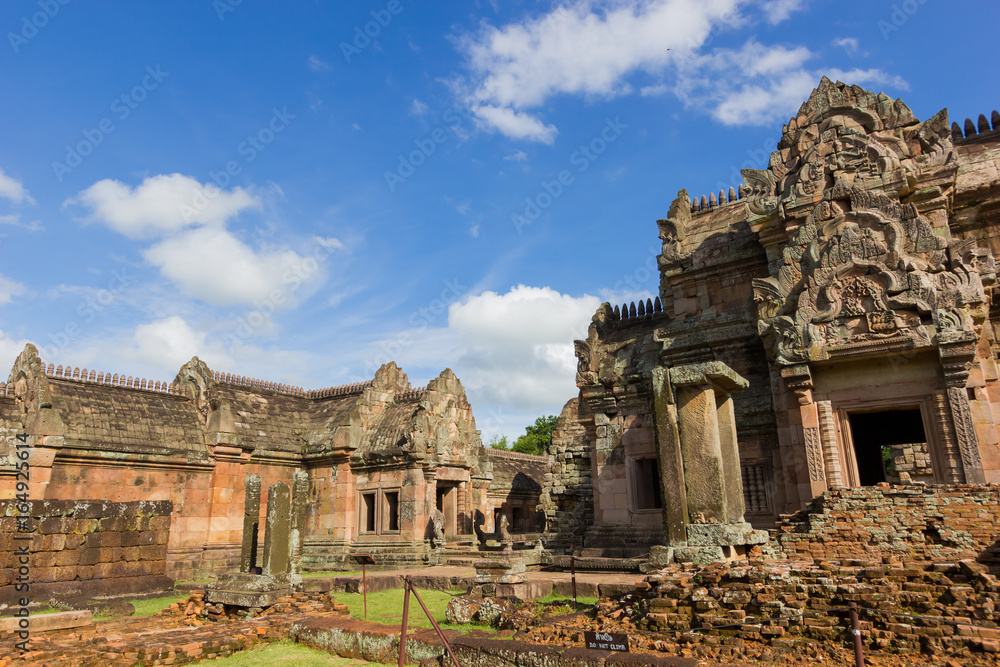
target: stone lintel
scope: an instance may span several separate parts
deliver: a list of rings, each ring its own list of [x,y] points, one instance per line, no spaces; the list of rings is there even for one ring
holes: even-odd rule
[[[728,392],[739,391],[748,388],[750,383],[722,361],[711,361],[672,367],[669,371],[670,381],[673,387],[710,384],[716,391]]]

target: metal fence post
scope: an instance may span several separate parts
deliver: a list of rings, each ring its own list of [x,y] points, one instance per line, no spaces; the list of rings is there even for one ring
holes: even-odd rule
[[[410,575],[407,575],[405,581],[405,591],[400,639],[399,652],[398,667],[404,667],[405,661],[407,632],[408,612],[409,599],[411,587],[411,582]]]
[[[863,648],[858,612],[858,608],[855,602],[849,602],[851,625],[851,631],[853,638],[855,653],[856,667],[865,667]]]

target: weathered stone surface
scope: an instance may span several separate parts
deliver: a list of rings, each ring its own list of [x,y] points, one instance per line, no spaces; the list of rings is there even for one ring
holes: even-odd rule
[[[749,523],[726,523],[724,524],[692,524],[687,527],[687,541],[689,546],[729,546],[763,544],[769,540],[767,531],[755,530]]]
[[[28,623],[27,632],[35,633],[87,626],[92,624],[92,612],[88,610],[79,610],[39,615],[32,615],[28,617]],[[0,618],[0,632],[15,632],[21,629],[19,618]]]
[[[32,600],[61,599],[68,603],[81,606],[95,598],[109,599],[164,592],[172,588],[173,580],[165,575],[172,505],[171,501],[134,501],[125,503],[59,500],[29,501],[26,505],[14,500],[0,500],[0,605],[16,605],[24,593],[17,590],[19,567],[28,568]]]
[[[678,505],[723,524],[744,517],[760,529],[782,514],[799,510],[827,489],[886,481],[950,483],[1000,481],[1000,423],[995,415],[1000,375],[997,364],[1000,310],[992,308],[996,253],[1000,251],[1000,133],[953,134],[945,110],[920,123],[902,101],[824,78],[785,128],[765,170],[745,170],[737,198],[692,197],[682,189],[657,227],[660,240],[658,309],[600,305],[585,340],[576,341],[578,400],[560,420],[576,451],[590,450],[594,525],[586,532],[585,547],[683,542]],[[915,410],[917,440],[864,444],[852,431],[852,415]],[[649,531],[651,510],[639,502],[643,459],[658,455],[664,504],[658,508],[664,534]],[[690,433],[711,434],[696,440],[698,474],[684,475],[685,497],[678,504],[677,440],[683,451],[685,410]],[[694,402],[698,387],[713,386],[718,395],[742,387],[729,404],[719,400],[716,421],[735,422],[734,432],[719,428],[719,457],[706,397]],[[580,473],[563,465],[553,479],[553,489],[569,489]],[[890,466],[864,449],[884,446]],[[656,449],[644,447],[651,425]]]

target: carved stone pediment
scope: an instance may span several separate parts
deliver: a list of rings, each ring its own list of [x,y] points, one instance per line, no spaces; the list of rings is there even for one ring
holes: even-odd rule
[[[65,435],[65,428],[62,419],[55,408],[49,379],[45,374],[44,367],[33,344],[27,344],[15,361],[8,379],[8,384],[12,386],[21,409],[20,419],[23,426],[31,436]]]
[[[183,390],[194,403],[202,418],[207,422],[211,412],[220,406],[213,405],[215,398],[215,381],[212,372],[204,361],[195,356],[181,367],[171,386]]]
[[[943,189],[953,183],[955,159],[945,111],[920,124],[902,102],[825,79],[787,127],[767,170],[744,170],[747,219],[768,252],[771,277],[753,282],[758,311],[758,329],[772,358],[783,366],[844,356],[930,347],[942,342],[977,339],[988,303],[984,287],[995,282],[995,264],[989,253],[970,240],[950,238],[946,211],[935,212],[936,228],[925,204],[923,212],[900,197],[920,189],[921,179],[935,183],[923,189],[934,207],[947,205]]]

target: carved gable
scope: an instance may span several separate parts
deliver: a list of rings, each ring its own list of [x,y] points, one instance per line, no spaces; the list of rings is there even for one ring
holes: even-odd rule
[[[948,196],[954,186],[957,158],[949,136],[946,111],[920,124],[902,102],[825,79],[787,127],[767,170],[743,170],[749,195],[745,203],[748,221],[768,252],[770,277],[753,281],[758,311],[758,329],[774,361],[787,365],[851,355],[926,348],[942,344],[977,340],[989,303],[983,286],[992,283],[995,268],[991,255],[968,240],[952,239],[948,229]]]

